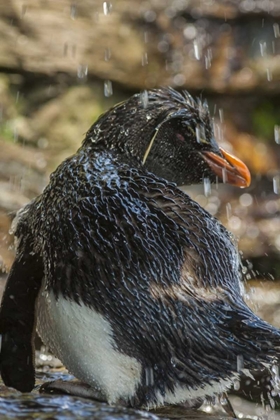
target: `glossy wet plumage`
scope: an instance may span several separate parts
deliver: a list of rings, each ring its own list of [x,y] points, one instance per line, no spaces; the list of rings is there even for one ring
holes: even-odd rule
[[[112,403],[121,400],[128,404],[147,407],[167,403],[176,403],[214,395],[226,389],[237,372],[237,362],[243,369],[258,368],[278,355],[280,332],[255,316],[243,302],[242,295],[240,259],[233,238],[221,224],[169,181],[173,180],[181,184],[201,181],[205,176],[214,182],[216,177],[203,157],[203,153],[222,155],[213,138],[207,109],[187,96],[182,97],[170,89],[149,94],[152,100],[144,107],[140,96],[136,96],[103,115],[89,131],[83,144],[77,153],[59,166],[43,193],[19,214],[16,233],[20,240],[17,260],[25,261],[27,248],[32,249],[30,269],[37,267],[37,274],[31,279],[26,275],[26,284],[41,288],[38,312],[40,333],[66,365],[79,379],[100,387],[107,400]],[[13,301],[7,291],[21,275],[15,270],[9,281],[2,307],[1,319],[4,336],[4,353],[12,339],[5,325],[10,323],[16,331],[17,323],[12,314]],[[2,374],[7,383],[14,386],[12,358],[5,355],[2,365]],[[99,366],[95,366],[87,347],[93,346],[96,339],[98,347],[107,351],[107,360],[100,358]],[[105,382],[104,375],[110,371],[111,359],[124,377],[119,385],[117,376],[112,375],[113,383]],[[28,332],[23,341],[27,343],[31,340],[30,317],[25,322],[24,303],[20,309]],[[197,138],[197,126],[204,130],[204,136]],[[32,365],[26,361],[25,369],[32,375]],[[63,324],[69,333],[63,336]],[[91,328],[90,310],[94,321]],[[165,173],[168,181],[160,177]],[[114,393],[118,386],[122,391]],[[66,341],[71,334],[71,343]],[[31,296],[31,307],[35,300]]]

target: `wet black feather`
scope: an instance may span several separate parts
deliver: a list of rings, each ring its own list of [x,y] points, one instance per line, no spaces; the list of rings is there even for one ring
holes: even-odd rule
[[[255,316],[242,300],[240,281],[240,260],[233,238],[219,222],[179,189],[172,181],[182,184],[200,181],[207,175],[215,180],[198,153],[206,148],[217,152],[218,147],[214,140],[207,108],[186,94],[182,95],[172,90],[165,89],[148,93],[148,102],[143,104],[143,95],[136,95],[103,115],[90,129],[82,146],[77,153],[61,164],[51,177],[50,182],[42,194],[26,207],[19,219],[15,236],[23,237],[27,228],[33,253],[42,260],[41,279],[46,276],[48,289],[59,295],[98,311],[111,323],[117,348],[122,352],[139,360],[143,367],[143,383],[138,387],[133,404],[138,405],[152,403],[158,390],[163,394],[168,390],[173,391],[176,384],[185,385],[194,389],[232,376],[237,370],[237,357],[242,355],[245,369],[260,368],[261,364],[271,362],[279,353],[280,335],[278,331]],[[208,144],[198,144],[192,134],[197,124],[204,124]],[[142,158],[157,127],[159,131],[146,163],[142,165]],[[146,367],[154,371],[154,383],[146,384],[144,378]],[[186,144],[178,146],[173,136],[179,131],[185,135]],[[10,316],[3,301],[1,313],[2,324]],[[17,259],[22,258],[24,250],[20,247]],[[167,180],[160,176],[168,172]],[[170,156],[172,146],[174,162]]]

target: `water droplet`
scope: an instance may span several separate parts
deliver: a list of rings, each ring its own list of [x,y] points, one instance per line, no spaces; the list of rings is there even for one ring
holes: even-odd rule
[[[177,365],[176,361],[174,357],[171,357],[170,361],[172,366],[174,367],[178,366]]]
[[[240,218],[236,216],[231,216],[228,223],[230,230],[234,230],[238,231],[242,226],[242,222]]]
[[[278,144],[280,144],[280,126],[276,125],[274,127],[274,134],[275,142]]]
[[[279,194],[280,192],[280,175],[277,175],[273,177],[273,190],[275,194]]]
[[[240,381],[238,379],[234,379],[233,384],[234,390],[238,391],[240,388]]]
[[[148,43],[149,41],[149,35],[148,31],[144,31],[143,38],[144,36],[144,43]]]
[[[227,175],[227,171],[224,167],[222,170],[222,179],[223,183],[227,183],[228,179]]]
[[[186,78],[184,74],[180,73],[176,74],[173,78],[173,81],[175,85],[180,86],[184,85],[184,84],[186,80]]]
[[[26,5],[22,5],[21,12],[21,17],[22,19],[25,15],[27,11],[27,6]]]
[[[152,368],[145,368],[145,381],[147,386],[151,386],[154,385],[154,373]]]
[[[80,79],[86,79],[88,74],[88,66],[86,65],[79,65],[77,71],[77,77]]]
[[[194,40],[193,44],[194,50],[194,55],[197,60],[200,60],[201,56],[200,47],[197,40]]]
[[[278,23],[274,23],[273,25],[273,29],[275,38],[279,38],[280,36],[280,32],[279,25]]]
[[[112,4],[109,2],[105,1],[104,3],[103,1],[103,11],[104,15],[109,15],[111,12],[112,8]]]
[[[144,90],[144,91],[140,93],[140,100],[143,107],[143,108],[147,108],[149,99],[147,90]]]
[[[203,180],[204,186],[204,193],[207,198],[211,193],[211,183],[209,179],[210,178],[204,178],[204,182]]]
[[[113,92],[112,82],[109,80],[105,80],[104,83],[104,96],[106,97],[108,97],[112,96]]]
[[[155,20],[157,16],[155,11],[151,10],[147,10],[144,14],[144,17],[145,21],[150,23],[155,21]]]
[[[142,66],[144,66],[148,64],[148,53],[146,52],[145,51],[142,55]]]
[[[240,204],[245,207],[249,207],[253,202],[253,198],[251,194],[245,193],[241,195],[239,199]]]
[[[270,69],[268,67],[266,70],[267,79],[268,81],[272,81],[272,74]]]
[[[70,16],[72,20],[75,20],[76,16],[77,8],[75,3],[72,3],[70,7]]]
[[[37,142],[38,148],[42,149],[46,149],[48,147],[49,143],[49,141],[44,137],[40,137]]]
[[[229,220],[232,215],[232,208],[230,203],[227,203],[226,206],[226,211],[227,219]]]
[[[237,358],[237,372],[241,372],[244,367],[244,360],[242,355],[238,355]]]
[[[197,34],[197,30],[195,26],[191,24],[188,24],[183,31],[184,37],[188,39],[194,39]]]
[[[17,91],[16,96],[16,102],[15,100],[16,104],[19,102],[20,98],[20,91]]]
[[[212,49],[210,48],[207,49],[204,59],[205,57],[205,68],[208,69],[211,67],[213,55],[212,53]]]
[[[267,45],[266,41],[261,41],[259,42],[260,48],[260,53],[262,57],[266,57],[267,53]]]
[[[109,48],[105,48],[104,55],[104,59],[107,63],[110,59],[111,57],[111,49]]]

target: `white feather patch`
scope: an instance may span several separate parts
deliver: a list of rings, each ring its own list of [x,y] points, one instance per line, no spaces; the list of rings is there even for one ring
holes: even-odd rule
[[[141,365],[136,359],[123,354],[115,350],[111,327],[109,322],[100,314],[82,304],[80,305],[72,301],[60,297],[56,300],[53,293],[48,293],[44,291],[41,295],[38,307],[38,330],[43,340],[61,360],[73,375],[87,384],[100,388],[107,398],[109,403],[115,403],[120,398],[128,399],[134,395],[137,387],[140,382],[142,369]]]

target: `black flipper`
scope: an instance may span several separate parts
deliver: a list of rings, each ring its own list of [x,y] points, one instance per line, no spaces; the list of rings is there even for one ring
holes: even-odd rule
[[[35,384],[34,352],[33,337],[35,330],[35,321],[36,301],[43,277],[43,266],[42,259],[32,251],[26,240],[23,252],[19,252],[11,269],[3,296],[0,312],[0,331],[2,335],[1,354],[1,376],[6,386],[12,387],[22,392],[30,392],[33,388]]]

